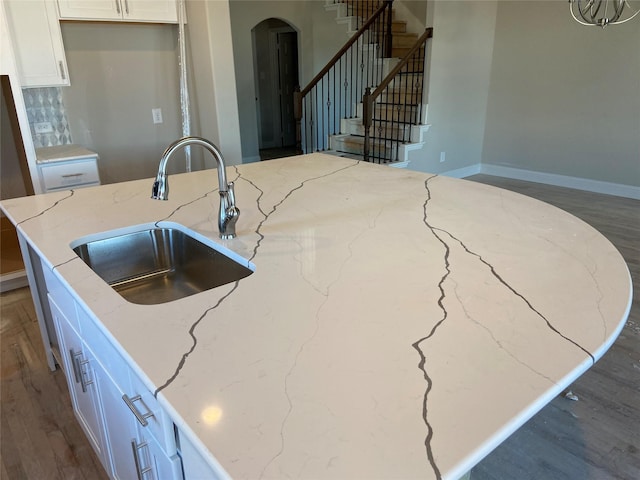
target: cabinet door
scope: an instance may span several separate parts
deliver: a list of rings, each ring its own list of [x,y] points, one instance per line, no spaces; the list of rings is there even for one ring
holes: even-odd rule
[[[132,449],[132,441],[137,440],[136,421],[122,399],[122,392],[101,367],[97,371],[97,379],[102,395],[103,410],[105,417],[105,424],[108,438],[111,468],[110,476],[115,479],[122,480],[128,480],[137,478],[135,461]]]
[[[200,479],[215,480],[223,478],[227,478],[227,475],[220,474],[215,470],[208,463],[185,434],[178,430],[178,435],[179,439],[183,470],[185,479]]]
[[[62,86],[70,84],[61,33],[54,0],[4,0],[16,58],[22,87]]]
[[[61,19],[109,20],[117,20],[168,23],[177,23],[177,0],[57,0]]]
[[[181,463],[177,453],[173,455],[168,455],[150,433],[138,425],[138,440],[132,443],[132,450],[136,450],[137,468],[138,473],[141,479],[148,480],[182,480],[183,478]]]
[[[144,21],[168,23],[177,23],[177,2],[174,0],[121,0],[123,7],[123,16],[126,20],[137,21]]]
[[[142,427],[130,409],[123,400],[123,391],[100,366],[96,371],[96,376],[103,397],[102,401],[108,440],[110,447],[111,475],[114,479],[125,480],[137,479],[142,480],[182,480],[182,471],[180,461],[177,455],[167,455],[152,435]]]
[[[122,19],[122,12],[120,0],[58,0],[58,6],[61,19],[96,19],[101,20],[118,19]]]
[[[60,309],[51,296],[49,296],[51,311],[59,342],[64,371],[66,375],[73,407],[75,415],[103,465],[107,464],[107,455],[105,451],[106,442],[100,401],[100,391],[94,375],[94,366],[99,365],[90,351],[84,345],[78,334],[72,327],[64,313]]]

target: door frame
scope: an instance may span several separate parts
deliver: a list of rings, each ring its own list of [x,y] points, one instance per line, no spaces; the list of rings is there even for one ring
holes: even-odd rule
[[[264,100],[259,91],[259,72],[256,51],[256,40],[255,29],[261,22],[252,28],[253,65],[254,69],[254,90],[256,94],[255,99],[256,117],[259,149],[276,148],[281,146],[282,133],[281,120],[280,103],[278,91],[279,87],[279,68],[270,68],[271,82],[271,91],[269,97],[269,101],[271,102],[272,112],[271,120],[274,126],[277,126],[278,131],[270,142],[263,142],[262,127],[263,117],[261,111],[261,104]],[[275,19],[287,24],[281,26],[268,28],[269,48],[268,47],[271,65],[279,65],[279,61],[277,49],[277,34],[282,33],[295,33],[298,50],[298,54],[296,60],[296,67],[298,71],[298,79],[300,76],[300,68],[299,31],[288,22],[274,17]]]

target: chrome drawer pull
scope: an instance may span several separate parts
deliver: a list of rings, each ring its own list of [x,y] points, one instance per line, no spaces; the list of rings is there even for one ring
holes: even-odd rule
[[[87,393],[87,386],[93,384],[93,380],[85,381],[85,373],[82,368],[82,366],[89,364],[89,360],[79,360],[79,357],[76,357],[78,368],[80,380],[80,382],[82,389],[83,393]]]
[[[82,352],[75,353],[73,349],[70,349],[69,353],[73,371],[75,379],[75,383],[79,383],[81,382],[80,373],[80,367],[78,357],[82,355]]]
[[[61,61],[58,62],[59,66],[60,73],[62,80],[66,80],[66,76],[63,62]]]
[[[138,453],[139,450],[147,446],[147,442],[144,442],[138,445],[134,438],[131,442],[132,449],[138,480],[143,480],[143,476],[147,473],[152,471],[152,466],[142,468],[142,463]]]
[[[80,177],[84,175],[83,173],[76,173],[72,174],[66,174],[60,176],[63,178],[69,178]]]
[[[153,417],[154,415],[146,405],[139,394],[131,398],[124,394],[122,397],[123,400],[129,408],[140,423],[141,425],[146,427],[148,424],[147,418]],[[134,404],[135,401],[140,401],[144,406],[147,410],[147,413],[143,414],[138,410]]]

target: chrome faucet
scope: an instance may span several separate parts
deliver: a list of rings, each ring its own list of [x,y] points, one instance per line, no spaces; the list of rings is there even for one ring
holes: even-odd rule
[[[190,136],[181,138],[169,145],[163,154],[160,161],[158,173],[155,181],[153,185],[151,198],[159,200],[167,200],[169,188],[168,185],[168,176],[166,173],[166,166],[169,159],[178,149],[190,145],[201,145],[211,153],[216,161],[217,165],[220,200],[218,216],[218,226],[220,234],[220,238],[225,239],[235,238],[235,226],[240,213],[235,204],[234,185],[232,181],[227,184],[224,160],[218,148],[212,142],[200,137]]]

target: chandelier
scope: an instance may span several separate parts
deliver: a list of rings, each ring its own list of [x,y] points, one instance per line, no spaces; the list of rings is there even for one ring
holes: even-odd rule
[[[603,28],[608,25],[622,24],[632,19],[640,13],[640,9],[633,9],[627,0],[569,0],[571,14],[576,21],[583,25],[592,26],[599,26]]]

